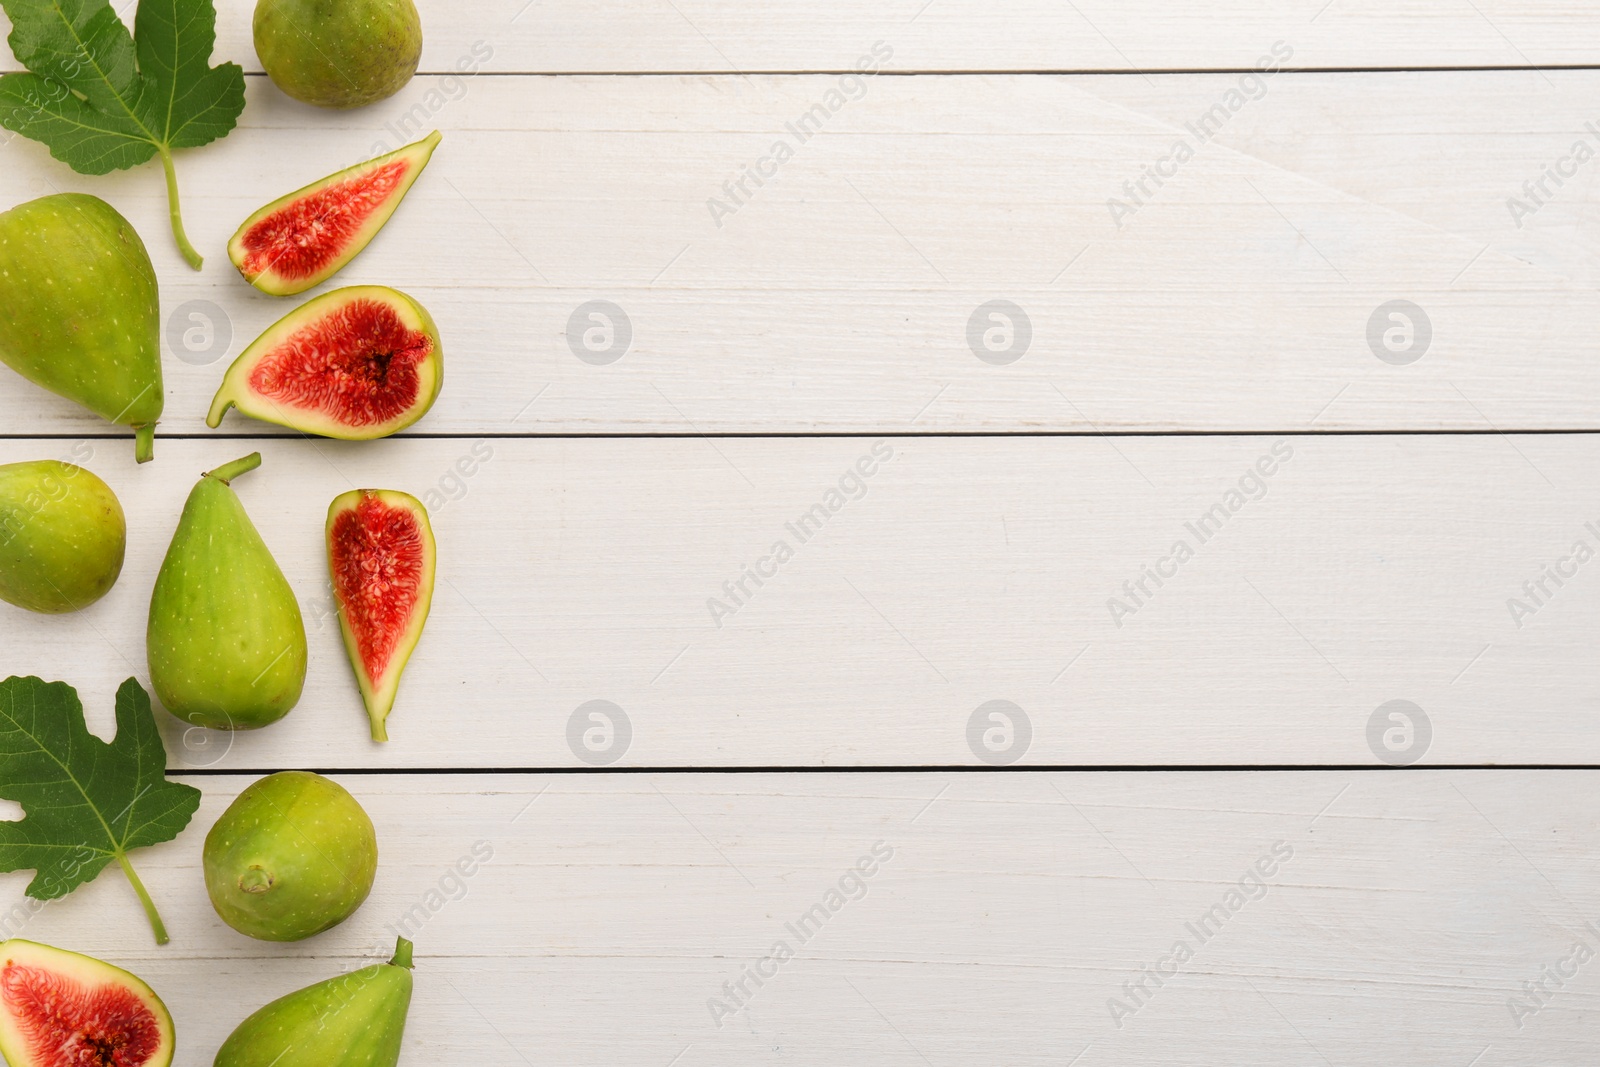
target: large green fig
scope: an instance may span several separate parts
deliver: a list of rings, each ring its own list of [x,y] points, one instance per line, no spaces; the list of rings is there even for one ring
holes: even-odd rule
[[[352,795],[337,783],[309,772],[294,771],[275,773],[252,784],[239,795],[208,833],[203,850],[203,868],[208,894],[218,915],[237,931],[262,940],[297,941],[333,927],[353,914],[371,891],[377,868],[377,843],[373,823]]]
[[[392,96],[407,84],[417,69],[422,49],[422,24],[413,0],[259,0],[253,18],[253,35],[258,56],[271,81],[292,98],[326,108],[347,109],[361,107]]]
[[[219,1049],[213,1067],[394,1067],[398,1060],[412,991],[412,943],[400,937],[392,960],[320,982],[267,1004],[241,1023]]]
[[[106,483],[87,470],[68,463],[50,460],[0,465],[0,600],[37,612],[56,614],[79,610],[100,599],[115,585],[123,565],[126,545],[125,515],[116,496]]]
[[[252,729],[269,725],[286,715],[299,700],[306,676],[308,651],[302,613],[292,590],[229,483],[261,464],[259,452],[204,474],[190,494],[156,581],[147,626],[147,653],[152,685],[167,711],[195,725],[217,729]]]
[[[135,428],[137,461],[152,459],[155,424],[164,410],[164,391],[160,363],[159,308],[156,275],[144,245],[129,222],[104,201],[89,195],[69,193],[42,197],[0,215],[0,360],[37,385],[74,401],[110,421]]]

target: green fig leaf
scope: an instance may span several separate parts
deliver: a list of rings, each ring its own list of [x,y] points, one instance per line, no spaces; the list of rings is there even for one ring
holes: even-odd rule
[[[169,939],[153,904],[127,859],[129,850],[170,840],[186,827],[200,803],[200,790],[165,779],[166,754],[146,691],[130,677],[116,693],[116,738],[110,745],[89,733],[77,692],[65,683],[47,683],[36,677],[11,677],[0,683],[0,797],[22,804],[25,817],[19,821],[0,821],[0,873],[31,869],[37,873],[25,892],[39,901],[62,897],[96,877],[113,859],[122,867],[139,895],[160,944]]]
[[[16,57],[30,72],[0,75],[0,126],[45,144],[53,155],[82,174],[101,174],[142,164],[159,154],[165,168],[174,235],[187,261],[198,270],[201,261],[183,231],[171,150],[204,145],[230,133],[244,107],[243,69],[233,62],[212,68],[216,15],[212,0],[140,0],[135,19],[135,34],[131,35],[107,0],[0,0],[14,27],[8,40]]]

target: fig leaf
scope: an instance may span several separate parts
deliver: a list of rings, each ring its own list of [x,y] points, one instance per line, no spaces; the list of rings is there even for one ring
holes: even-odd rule
[[[176,241],[186,260],[198,270],[202,261],[183,231],[172,150],[207,144],[231,132],[244,106],[243,68],[233,63],[210,67],[217,15],[212,0],[140,0],[135,18],[135,35],[131,35],[107,0],[0,0],[14,27],[8,39],[15,56],[30,72],[0,75],[0,126],[45,144],[53,155],[82,174],[103,174],[141,164],[160,154],[166,176],[170,216]]]
[[[89,733],[77,692],[65,683],[47,683],[36,677],[11,677],[0,683],[0,797],[20,803],[26,816],[19,821],[0,821],[0,873],[32,868],[37,873],[25,892],[36,900],[60,898],[95,878],[113,859],[123,868],[143,904],[159,944],[169,941],[154,904],[127,859],[128,851],[172,839],[188,825],[200,802],[200,790],[165,779],[166,754],[146,691],[130,677],[116,693],[116,738],[110,745]]]

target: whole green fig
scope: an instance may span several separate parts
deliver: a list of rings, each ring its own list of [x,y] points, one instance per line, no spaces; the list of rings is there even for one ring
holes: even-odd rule
[[[203,850],[203,868],[208,894],[218,915],[236,930],[254,938],[273,941],[298,941],[337,925],[353,914],[370,892],[377,869],[377,846],[374,825],[354,797],[337,783],[310,772],[292,771],[270,775],[245,788],[207,834]]]
[[[412,943],[400,937],[392,960],[317,983],[267,1004],[241,1023],[219,1049],[213,1067],[396,1067],[412,992]]]
[[[259,452],[204,474],[189,496],[155,583],[147,627],[147,655],[152,685],[167,711],[195,725],[217,729],[254,729],[273,723],[288,713],[301,697],[307,670],[308,650],[303,617],[293,592],[231,486],[232,480],[260,465]]]
[[[393,95],[406,85],[417,70],[422,48],[422,24],[413,0],[258,0],[252,26],[257,54],[271,81],[292,98],[321,107],[346,109],[362,107]]]
[[[136,458],[140,463],[152,458],[155,425],[163,410],[165,397],[160,362],[160,330],[157,279],[145,247],[132,225],[105,201],[85,194],[62,193],[27,202],[0,215],[0,360],[35,384],[78,403],[113,423],[129,426],[136,430]]]
[[[102,598],[118,580],[125,558],[126,527],[123,509],[110,487],[93,473],[69,463],[49,460],[0,466],[0,600],[37,612],[55,614],[79,610]]]

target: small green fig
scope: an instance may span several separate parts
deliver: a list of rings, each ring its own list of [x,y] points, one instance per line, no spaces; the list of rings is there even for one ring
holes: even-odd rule
[[[272,82],[289,97],[324,108],[346,109],[362,107],[393,95],[408,83],[417,69],[422,49],[422,24],[413,0],[258,0],[253,19],[253,36],[258,57]]]
[[[160,570],[152,596],[147,631],[147,653],[152,685],[166,710],[194,725],[216,729],[256,729],[280,720],[299,701],[307,672],[308,648],[302,614],[295,595],[229,483],[261,464],[259,452],[204,474],[191,493]]]
[[[298,941],[335,926],[353,914],[370,892],[377,869],[377,844],[373,823],[353,796],[337,783],[310,772],[290,771],[271,775],[248,786],[224,812],[205,838],[202,866],[208,894],[218,915],[235,930],[263,941]]]
[[[126,544],[126,522],[120,502],[105,482],[87,470],[65,462],[50,460],[0,465],[0,600],[37,612],[55,614],[79,610],[99,600],[114,586],[123,567]]]
[[[267,1004],[244,1020],[224,1042],[214,1061],[214,1067],[396,1067],[413,988],[411,942],[401,937],[391,961],[319,982]]]

